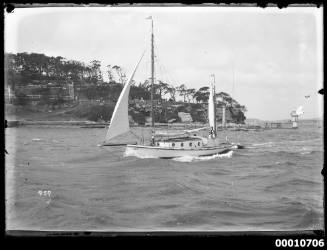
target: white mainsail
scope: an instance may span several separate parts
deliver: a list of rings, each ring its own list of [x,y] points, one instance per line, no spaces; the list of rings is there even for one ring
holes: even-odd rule
[[[130,77],[124,86],[124,87],[120,95],[111,118],[110,124],[105,138],[105,142],[107,142],[113,138],[118,136],[129,131],[130,127],[129,128],[128,107],[128,103],[130,87],[131,84],[135,73],[143,57],[144,53],[143,53],[140,59]]]
[[[208,101],[208,116],[210,129],[213,129],[215,133],[216,126],[215,107],[215,102],[214,97],[215,99],[215,93],[214,86],[215,85],[211,84],[210,91],[210,93]]]

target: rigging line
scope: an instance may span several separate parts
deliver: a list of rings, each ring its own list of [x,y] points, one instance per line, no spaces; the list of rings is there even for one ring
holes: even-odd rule
[[[130,129],[130,132],[136,137],[142,140],[142,137],[136,134]]]
[[[156,68],[155,80],[156,82],[159,78],[159,75],[160,71],[159,73],[160,69],[158,67],[158,61],[157,56],[156,54],[154,58],[155,70]]]
[[[149,61],[145,60],[145,72],[146,70],[145,74],[146,72],[145,81],[148,80],[148,62]]]
[[[157,49],[155,57],[156,62],[159,67],[159,70],[162,75],[163,75],[162,72],[163,74],[162,69],[161,60],[159,58],[159,54]],[[156,48],[158,48],[158,45],[156,41],[154,41]],[[159,77],[158,78],[159,80]]]
[[[162,81],[163,80],[162,77],[162,71],[160,65],[157,60],[156,58],[155,62],[157,71],[157,76],[156,74],[158,82],[160,79]]]
[[[162,62],[161,59],[157,53],[157,60],[160,67],[163,73],[164,70],[164,67]]]
[[[176,85],[176,87],[180,85],[180,81],[177,81],[175,77],[173,77],[175,76],[171,74],[170,71],[167,70],[166,67],[164,67],[166,71],[170,77]]]
[[[149,49],[148,38],[146,35],[145,38],[146,36],[145,40],[146,38],[145,47],[145,58],[147,58],[147,56]],[[147,60],[144,60],[141,62],[145,64],[145,69],[146,79],[148,75]]]
[[[174,78],[163,64],[162,63],[162,67],[163,69],[166,73],[168,77],[169,79],[170,77],[170,82],[173,83],[174,83],[178,85],[178,83],[175,78]],[[158,59],[161,63],[161,59],[158,58]]]
[[[160,73],[160,77],[158,77],[158,79],[161,78],[161,80],[164,80],[162,81],[167,82],[167,79],[165,73],[164,73],[162,65],[158,57],[157,62],[158,67],[157,68],[159,69]]]
[[[163,65],[160,58],[159,57],[158,53],[156,53],[155,60],[157,64],[158,67],[157,67],[159,70],[158,75],[160,74],[160,76],[158,76],[158,79],[161,78],[161,80],[164,80],[162,81],[167,82],[168,79],[164,71]],[[155,42],[156,47],[157,47],[157,43]]]
[[[171,84],[174,82],[173,80],[169,75],[169,74],[165,68],[163,64],[162,67],[168,82]]]
[[[160,72],[160,77],[158,77],[158,79],[160,78],[163,82],[167,83],[168,81],[166,80],[168,80],[162,66],[161,62],[158,60],[158,68]]]
[[[165,83],[169,85],[171,85],[171,81],[172,83],[171,79],[169,79],[168,75],[165,71],[161,63],[160,62],[160,67],[162,72],[164,84]],[[164,94],[165,97],[169,99],[169,91],[165,91]],[[168,93],[168,97],[167,95]]]
[[[159,62],[158,58],[156,56],[155,62],[157,66],[157,78],[163,80],[162,77],[163,73],[162,75],[162,68],[160,63]]]
[[[163,73],[162,75],[162,70],[161,66],[158,61],[157,59],[155,60],[157,67],[157,79],[159,80],[163,80],[162,77]]]
[[[161,60],[161,55],[160,57],[158,51],[156,54],[157,59],[162,63],[163,70],[164,69],[167,73],[167,75],[169,75],[171,79],[169,80],[174,80],[171,82],[173,82],[178,85],[179,85],[179,81],[176,81],[176,78],[172,76],[170,72],[168,71],[164,65]],[[153,43],[155,43],[156,47],[158,47],[156,41]]]

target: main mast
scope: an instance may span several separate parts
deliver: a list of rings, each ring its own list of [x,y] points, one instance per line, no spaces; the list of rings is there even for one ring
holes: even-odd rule
[[[154,107],[153,103],[154,93],[154,42],[153,25],[153,20],[151,16],[151,22],[152,26],[151,33],[151,112],[152,128],[154,129],[155,118],[154,115]]]

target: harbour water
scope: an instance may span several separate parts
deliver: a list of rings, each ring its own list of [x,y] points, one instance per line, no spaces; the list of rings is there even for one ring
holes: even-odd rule
[[[197,231],[201,230],[228,231],[307,230],[323,229],[323,179],[321,173],[323,165],[323,128],[315,125],[306,125],[296,129],[276,129],[260,131],[220,131],[219,136],[223,141],[227,135],[230,141],[244,145],[245,149],[236,149],[226,154],[200,158],[191,157],[172,160],[164,159],[145,159],[124,155],[125,147],[101,148],[96,145],[103,140],[106,132],[104,128],[85,129],[81,128],[29,127],[7,128],[5,132],[6,150],[10,153],[6,155],[6,230],[62,230],[125,231]],[[144,128],[133,128],[134,132],[140,135],[149,132]]]

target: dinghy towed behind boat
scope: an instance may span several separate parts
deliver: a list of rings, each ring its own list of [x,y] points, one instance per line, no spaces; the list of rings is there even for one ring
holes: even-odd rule
[[[152,26],[151,39],[151,98],[152,108],[151,112],[152,122],[152,136],[150,145],[115,143],[112,142],[114,138],[130,131],[128,115],[128,100],[130,88],[134,75],[143,57],[144,53],[135,68],[123,89],[116,104],[105,139],[101,146],[105,147],[126,145],[126,154],[148,158],[173,158],[187,156],[205,156],[225,153],[229,151],[234,145],[228,142],[218,143],[216,136],[217,130],[216,125],[215,106],[215,90],[214,83],[211,83],[210,94],[208,102],[209,134],[208,138],[201,137],[196,135],[197,132],[204,129],[208,129],[208,127],[201,128],[190,130],[184,130],[180,132],[169,133],[168,131],[161,132],[155,130],[154,122],[153,101],[154,69],[154,46],[153,21],[151,17]]]

